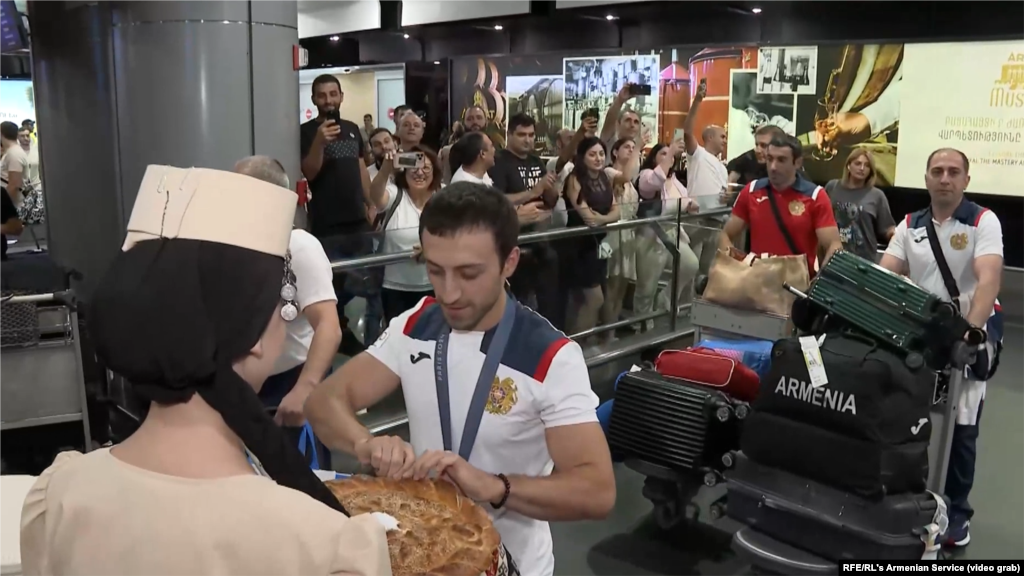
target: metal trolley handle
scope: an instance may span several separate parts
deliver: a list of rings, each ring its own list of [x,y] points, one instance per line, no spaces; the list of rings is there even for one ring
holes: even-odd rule
[[[71,309],[77,309],[77,298],[72,290],[62,291],[42,294],[22,295],[13,295],[4,297],[0,299],[0,303],[5,304],[26,304],[30,303],[41,304],[45,304],[54,303],[65,306]]]

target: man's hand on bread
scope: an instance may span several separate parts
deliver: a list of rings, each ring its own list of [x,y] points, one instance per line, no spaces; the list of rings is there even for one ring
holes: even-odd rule
[[[357,443],[355,447],[355,454],[363,465],[370,465],[378,477],[399,478],[408,477],[412,475],[411,471],[416,459],[412,446],[397,436],[377,436]]]
[[[496,476],[478,469],[471,465],[457,454],[450,451],[427,451],[419,457],[412,468],[411,474],[407,476],[419,480],[434,477],[452,482],[467,497],[477,502],[499,503],[504,496],[505,488],[503,481]]]

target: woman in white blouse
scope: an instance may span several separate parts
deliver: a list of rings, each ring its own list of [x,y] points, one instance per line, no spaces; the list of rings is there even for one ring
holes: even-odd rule
[[[489,137],[482,132],[470,132],[461,137],[452,147],[448,158],[453,172],[451,183],[466,181],[492,186],[493,182],[487,171],[495,165],[495,149]]]
[[[640,199],[638,217],[649,217],[662,214],[676,215],[680,210],[695,214],[699,209],[697,203],[689,197],[686,189],[675,176],[674,167],[679,150],[675,144],[657,144],[651,150],[641,167],[637,189]],[[671,255],[657,235],[650,227],[637,228],[636,249],[637,257],[636,264],[637,284],[634,299],[634,310],[637,315],[649,314],[653,308],[659,280],[666,266],[671,263]],[[665,222],[660,226],[669,240],[677,246],[680,257],[677,281],[680,298],[690,286],[699,269],[699,262],[689,245],[689,239],[682,227],[674,223]],[[645,326],[649,331],[653,326],[653,321],[647,321]]]
[[[379,211],[385,214],[381,253],[395,253],[419,250],[419,219],[423,207],[433,194],[441,188],[443,175],[436,154],[425,146],[415,146],[404,152],[422,154],[422,165],[414,168],[396,168],[396,155],[392,152],[387,154],[379,172],[371,184],[370,193],[371,199]],[[382,295],[385,323],[416,305],[423,297],[433,295],[425,265],[418,257],[385,266]],[[389,189],[388,184],[393,178],[394,187]]]

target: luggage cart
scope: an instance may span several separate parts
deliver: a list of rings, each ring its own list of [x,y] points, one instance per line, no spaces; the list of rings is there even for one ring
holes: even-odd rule
[[[5,293],[0,301],[0,376],[4,385],[0,388],[0,431],[78,421],[82,423],[84,450],[89,451],[92,443],[89,425],[76,299],[72,290],[41,294]]]
[[[752,565],[754,574],[772,574],[792,576],[835,575],[840,571],[836,563],[777,540],[751,526],[745,526],[735,533],[732,543],[734,552]],[[949,400],[957,398],[963,386],[963,367],[952,367],[944,373],[936,374],[936,392],[932,407],[932,432],[929,445],[929,475],[926,489],[936,494],[943,495],[958,402]]]
[[[929,474],[926,485],[928,491],[943,496],[950,455],[950,451],[958,407],[958,398],[964,382],[964,366],[973,362],[973,353],[969,351],[970,346],[965,342],[952,353],[953,365],[943,371],[937,372],[931,411],[932,427],[928,450],[929,456]],[[836,563],[777,540],[751,526],[745,526],[734,535],[732,546],[737,555],[751,563],[754,574],[771,574],[801,576],[806,575],[832,575],[840,573]]]
[[[691,322],[694,328],[694,343],[699,342],[707,336],[728,339],[756,339],[774,341],[790,336],[794,331],[789,317],[755,311],[742,310],[723,306],[697,297],[691,306]]]

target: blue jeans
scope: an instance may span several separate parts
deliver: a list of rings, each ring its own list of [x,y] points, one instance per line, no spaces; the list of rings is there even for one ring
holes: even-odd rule
[[[973,486],[977,453],[977,442],[984,400],[978,407],[978,416],[975,425],[955,425],[951,444],[945,489],[946,496],[950,498],[950,522],[963,522],[971,519],[974,512],[968,501],[968,497]]]
[[[334,283],[339,319],[345,318],[344,307],[357,296],[363,297],[366,302],[364,318],[365,328],[363,342],[364,346],[368,346],[377,340],[382,330],[383,312],[379,285],[358,294],[349,289],[348,273],[339,273],[334,275]],[[370,255],[373,251],[372,239],[367,231],[351,233],[319,238],[330,261],[333,262]]]
[[[265,382],[258,395],[267,409],[276,409],[284,398],[294,387],[304,367],[304,364],[281,373],[270,376]],[[314,446],[319,460],[319,467],[324,470],[331,470],[331,454],[329,449],[317,439]],[[282,427],[297,448],[303,427],[286,427]],[[307,463],[313,459],[308,446],[305,446]]]

